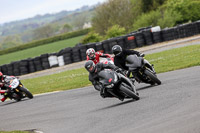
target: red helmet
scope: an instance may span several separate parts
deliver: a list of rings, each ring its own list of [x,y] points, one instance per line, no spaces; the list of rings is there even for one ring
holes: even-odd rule
[[[89,58],[91,60],[95,59],[95,50],[93,48],[89,48],[86,52],[86,54]]]
[[[3,74],[4,73],[0,72],[0,81],[2,79],[3,75]]]

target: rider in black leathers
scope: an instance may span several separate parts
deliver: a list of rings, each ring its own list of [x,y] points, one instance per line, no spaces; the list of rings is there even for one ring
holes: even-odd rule
[[[86,69],[89,73],[89,79],[92,83],[95,89],[100,91],[100,94],[103,98],[108,97],[113,97],[112,95],[105,90],[104,90],[103,86],[99,83],[99,80],[98,73],[104,69],[111,69],[115,71],[120,71],[122,70],[118,67],[112,64],[97,63],[96,66],[93,61],[89,60],[85,63],[85,67]]]
[[[112,47],[112,51],[115,56],[114,59],[114,64],[120,68],[122,68],[122,69],[127,71],[128,72],[127,74],[128,78],[130,76],[130,72],[128,71],[128,67],[126,65],[126,57],[129,55],[133,55],[135,54],[140,57],[144,57],[146,55],[144,54],[134,50],[122,49],[121,46],[117,45],[116,45]],[[152,65],[145,59],[143,60],[144,62],[147,66],[148,67],[152,70],[154,71],[153,65]]]
[[[128,67],[124,64],[126,64],[126,57],[129,55],[137,54],[135,55],[139,56],[144,57],[144,54],[134,50],[124,49],[120,48],[122,47],[118,45],[114,45],[112,48],[112,51],[115,56],[114,59],[114,64],[120,68],[125,69],[123,70],[128,70]]]

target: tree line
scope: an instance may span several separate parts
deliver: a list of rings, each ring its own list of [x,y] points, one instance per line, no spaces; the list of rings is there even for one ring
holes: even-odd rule
[[[142,27],[154,26],[158,26],[158,25],[162,28],[168,27],[172,27],[179,24],[200,20],[200,0],[108,0],[104,3],[96,8],[94,17],[92,19],[92,24],[93,30],[81,41],[84,43],[95,41],[100,41],[106,39],[110,37],[114,37],[128,33],[136,30]]]

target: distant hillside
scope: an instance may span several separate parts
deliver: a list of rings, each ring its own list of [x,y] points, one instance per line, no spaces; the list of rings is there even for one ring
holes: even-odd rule
[[[73,14],[82,13],[80,12],[88,11],[94,9],[94,6],[83,6],[82,8],[71,11],[63,11],[53,14],[38,15],[32,18],[25,19],[23,20],[15,21],[3,24],[4,25],[0,25],[0,35],[3,36],[11,35],[20,33],[24,32],[28,30],[32,30],[40,27],[46,25],[44,24],[49,24],[49,23],[57,21],[62,20],[62,18],[66,18],[70,15],[73,16]]]
[[[83,27],[84,23],[90,22],[91,19],[94,11],[97,5],[92,5],[94,6],[84,6],[78,9],[71,11],[63,11],[53,14],[38,15],[32,18],[16,21],[11,22],[0,25],[0,50],[2,50],[11,47],[23,44],[31,41],[40,39],[52,36],[63,33],[81,29]],[[51,29],[47,32],[52,33],[48,36],[40,38],[36,36],[39,32],[43,30],[42,27],[46,27],[46,29]]]

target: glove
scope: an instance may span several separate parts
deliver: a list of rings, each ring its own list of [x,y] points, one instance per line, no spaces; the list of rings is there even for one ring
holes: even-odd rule
[[[139,53],[140,58],[141,57],[144,57],[146,55],[142,53]]]
[[[119,72],[123,72],[121,68],[117,67],[114,69],[114,71]]]

